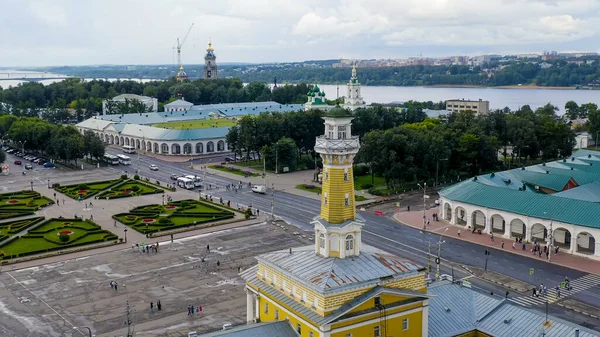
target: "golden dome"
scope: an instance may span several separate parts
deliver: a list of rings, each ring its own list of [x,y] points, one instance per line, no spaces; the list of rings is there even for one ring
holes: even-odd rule
[[[214,51],[214,49],[213,49],[211,40],[209,40],[207,51]]]

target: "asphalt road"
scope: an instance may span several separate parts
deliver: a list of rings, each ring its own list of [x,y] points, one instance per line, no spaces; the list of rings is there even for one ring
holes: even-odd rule
[[[246,184],[239,192],[225,190],[224,186],[228,184],[244,182],[243,176],[238,181],[215,175],[205,174],[205,184],[214,187],[204,192],[233,202],[251,206],[265,212],[270,212],[274,200],[274,212],[276,216],[307,231],[312,231],[313,227],[309,222],[319,213],[320,203],[315,200],[288,193],[284,190],[276,190],[265,195],[252,193]],[[425,233],[410,227],[400,225],[390,218],[393,207],[382,216],[377,216],[371,211],[359,212],[366,222],[363,232],[363,239],[366,244],[382,248],[395,254],[408,258],[426,266],[428,246],[431,241],[432,254],[436,256],[436,245],[440,236]],[[571,281],[587,274],[576,270],[555,265],[546,262],[517,255],[494,249],[488,260],[488,269],[521,281],[536,285],[542,283],[550,287],[558,285],[567,275]],[[457,266],[454,270],[456,277],[464,277],[468,275],[458,266],[463,265],[485,268],[485,247],[467,242],[446,237],[442,246],[442,274],[452,274],[451,265]],[[174,182],[170,180],[170,174],[195,174],[203,177],[203,172],[189,169],[189,163],[172,163],[141,155],[139,159],[139,168],[141,176],[163,181]],[[600,301],[600,287],[596,286],[573,295],[572,298],[587,304],[596,306]],[[138,169],[138,156],[131,154],[132,166],[113,166],[114,171],[133,173]],[[420,195],[402,200],[403,207],[410,205],[414,211],[422,207]],[[486,282],[480,282],[475,285],[496,293],[504,293],[504,290]],[[557,314],[566,315],[570,314],[554,305],[552,310]],[[204,165],[209,160],[195,160],[194,166]],[[158,171],[148,170],[151,163],[159,167]],[[117,149],[110,148],[107,152],[115,154],[122,153]],[[529,268],[536,268],[534,277],[529,275]],[[209,163],[221,162],[222,158],[212,158]],[[203,191],[198,187],[197,192]]]

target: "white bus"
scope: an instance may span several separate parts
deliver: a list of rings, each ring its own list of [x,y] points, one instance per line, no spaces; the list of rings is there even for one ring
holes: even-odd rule
[[[120,155],[120,154],[116,156],[118,159],[120,164],[123,165],[131,165],[131,161],[130,157],[124,155]]]
[[[202,186],[202,179],[200,177],[193,175],[187,175],[184,177],[192,181],[195,187],[199,187]]]
[[[105,154],[102,159],[105,163],[112,165],[117,165],[119,164],[119,160],[117,156],[109,154]]]
[[[136,153],[135,147],[133,146],[126,145],[122,147],[123,151],[123,152],[132,154]]]
[[[192,189],[194,188],[194,184],[192,180],[184,177],[181,177],[177,179],[177,185],[182,188],[188,189]]]

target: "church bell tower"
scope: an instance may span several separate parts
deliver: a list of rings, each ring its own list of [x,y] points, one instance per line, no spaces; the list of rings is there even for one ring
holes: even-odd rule
[[[214,48],[212,47],[212,43],[213,42],[209,41],[208,46],[206,50],[205,63],[203,73],[203,78],[206,79],[216,79],[218,74],[217,71],[216,57],[214,53]]]

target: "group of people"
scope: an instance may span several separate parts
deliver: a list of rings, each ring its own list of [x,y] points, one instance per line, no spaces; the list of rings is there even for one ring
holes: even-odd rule
[[[118,285],[116,281],[111,281],[110,284],[112,290],[113,288],[116,292],[118,289]]]
[[[158,311],[161,311],[162,307],[162,305],[159,299],[156,304],[156,307]],[[154,311],[154,303],[152,302],[150,302],[150,312],[153,313]]]
[[[140,253],[148,253],[152,252],[154,253],[158,253],[159,248],[159,244],[157,241],[156,244],[150,244],[150,245],[142,243],[141,244],[137,243],[134,245],[132,245],[132,249],[137,248]]]
[[[193,305],[189,305],[188,308],[188,316],[193,315],[194,315],[194,312],[199,313],[203,311],[202,306],[200,306],[194,307]]]

